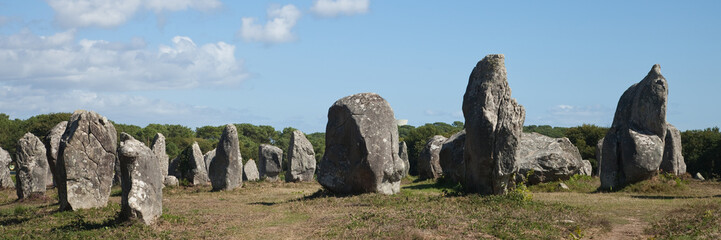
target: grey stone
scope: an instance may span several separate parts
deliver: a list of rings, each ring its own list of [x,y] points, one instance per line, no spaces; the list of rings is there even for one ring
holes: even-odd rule
[[[168,168],[168,175],[176,177],[176,179],[180,179],[182,175],[179,171],[178,168],[180,159],[179,156],[178,156],[171,160],[170,160]]]
[[[667,130],[665,140],[665,144],[662,162],[661,161],[660,169],[667,172],[677,175],[681,175],[686,173],[686,165],[682,153],[682,149],[681,136],[680,132],[677,128],[672,125],[667,123]]]
[[[210,163],[209,170],[209,174],[213,190],[231,190],[242,187],[243,182],[242,181],[242,159],[239,148],[238,133],[234,124],[227,124],[223,131],[215,152],[215,156]]]
[[[252,159],[251,159],[246,162],[243,169],[244,173],[244,180],[253,181],[258,181],[260,178],[259,172],[256,164],[254,160]]]
[[[400,142],[399,145],[399,157],[400,157],[404,164],[404,172],[403,176],[407,176],[409,175],[410,165],[408,153],[408,148],[406,142]]]
[[[537,184],[543,182],[547,182],[563,180],[567,180],[572,176],[581,172],[584,166],[582,158],[578,149],[572,144],[568,138],[553,138],[537,133],[523,133],[521,139],[517,162],[519,170],[516,176],[516,181],[521,181],[525,180],[530,184]]]
[[[259,149],[259,173],[261,178],[267,181],[280,181],[279,175],[282,170],[282,162],[283,150],[277,147],[267,144],[260,144]]]
[[[49,132],[45,138],[46,156],[52,177],[50,180],[56,183],[58,182],[57,176],[57,164],[58,154],[60,143],[63,133],[64,133],[68,123],[68,121],[64,121],[55,125]]]
[[[440,164],[439,155],[441,148],[443,144],[447,138],[440,135],[436,135],[427,140],[425,147],[421,151],[419,155],[418,162],[417,166],[418,166],[419,179],[436,179],[442,176],[443,172]]]
[[[626,90],[619,100],[612,125],[604,138],[600,168],[601,189],[619,189],[629,184],[652,178],[657,174],[663,158],[664,144],[667,127],[665,119],[668,88],[666,79],[661,75],[659,65],[654,65],[646,77],[640,82],[633,85]]]
[[[580,175],[591,176],[592,174],[592,165],[590,161],[588,160],[582,160],[582,166],[578,174]]]
[[[558,184],[558,187],[561,189],[566,190],[570,190],[570,188],[564,183],[562,182]]]
[[[486,194],[504,194],[514,185],[512,176],[517,172],[516,158],[521,136],[522,129],[525,118],[525,109],[511,97],[511,90],[508,84],[504,62],[504,56],[500,54],[487,56],[477,63],[470,76],[463,102],[463,111],[465,119],[466,133],[466,140],[464,152],[464,160],[466,168],[463,185],[467,192]]]
[[[319,166],[317,180],[325,188],[335,193],[354,194],[373,192],[385,194],[394,194],[400,192],[400,181],[404,175],[405,165],[398,155],[398,130],[393,111],[389,103],[380,96],[374,93],[361,93],[342,98],[334,103],[329,109],[326,130],[326,150]]]
[[[160,133],[156,133],[151,145],[151,148],[156,157],[158,161],[158,167],[161,173],[160,178],[162,183],[168,174],[169,162],[169,157],[166,152],[166,143],[164,135]]]
[[[597,169],[595,173],[596,176],[600,176],[600,170],[602,165],[602,161],[601,161],[603,153],[603,143],[605,138],[601,138],[597,143],[596,153],[597,165]]]
[[[18,199],[30,198],[37,196],[43,196],[46,190],[47,174],[49,168],[46,153],[45,147],[41,140],[31,133],[27,133],[17,142],[16,155],[16,188]]]
[[[466,133],[464,129],[448,138],[443,144],[439,154],[441,167],[443,171],[444,178],[454,183],[460,182],[463,180],[465,172],[464,159],[463,159],[465,143]]]
[[[197,142],[194,142],[193,144],[182,151],[177,158],[170,163],[171,169],[169,169],[169,173],[173,172],[179,181],[186,180],[189,185],[196,186],[210,185],[210,180],[207,173],[202,153]]]
[[[695,176],[693,177],[698,180],[704,181],[705,179],[700,172],[697,172]]]
[[[297,130],[292,132],[289,144],[287,160],[289,165],[286,172],[285,180],[288,182],[313,181],[316,167],[315,153],[312,145],[301,131]]]
[[[0,148],[0,189],[5,188],[14,188],[15,185],[11,177],[9,166],[9,165],[12,161],[11,157],[9,153],[9,152],[4,149]]]
[[[103,116],[91,111],[78,110],[74,112],[61,139],[58,155],[58,192],[60,203],[60,210],[73,210],[102,207],[106,206],[110,194],[114,169],[116,160],[117,134],[113,124]]]
[[[154,223],[162,213],[162,204],[163,196],[162,191],[164,178],[161,171],[159,171],[160,163],[155,152],[141,142],[126,133],[121,133],[120,138],[120,145],[118,149],[118,154],[120,161],[122,181],[121,216],[127,219],[136,220],[140,220],[147,225]]]
[[[169,175],[165,177],[164,181],[164,185],[170,187],[174,187],[179,186],[179,182],[177,178],[176,177],[172,175]]]
[[[205,164],[208,169],[207,170],[209,174],[210,172],[209,168],[212,161],[216,154],[216,149],[212,149],[204,154],[203,156]]]

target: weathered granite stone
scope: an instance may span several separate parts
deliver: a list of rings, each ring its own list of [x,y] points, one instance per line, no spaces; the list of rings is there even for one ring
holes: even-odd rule
[[[419,155],[418,162],[418,167],[419,179],[436,179],[442,176],[443,172],[440,164],[439,155],[441,148],[443,144],[447,138],[440,135],[436,135],[427,140],[425,147],[421,151]]]
[[[601,138],[597,143],[596,154],[597,164],[597,168],[595,174],[596,176],[600,176],[600,170],[602,165],[601,158],[602,160],[603,150],[603,146],[604,138]]]
[[[694,177],[695,179],[699,180],[704,181],[705,179],[701,173],[699,172],[698,171]]]
[[[212,161],[216,154],[216,149],[212,149],[204,154],[203,156],[206,167],[208,168],[207,170],[210,174],[209,168]]]
[[[285,179],[288,182],[313,181],[316,167],[315,153],[312,145],[301,131],[296,130],[292,132],[289,144],[287,156],[288,166]]]
[[[477,63],[470,76],[463,102],[463,111],[465,119],[466,133],[466,141],[464,151],[464,160],[466,168],[463,185],[466,191],[484,194],[505,194],[514,184],[512,176],[517,172],[516,158],[521,136],[522,129],[525,118],[525,109],[511,97],[511,90],[508,84],[506,70],[504,64],[504,56],[500,54],[487,56]]]
[[[244,177],[243,175],[244,180],[253,181],[258,181],[260,178],[259,172],[256,164],[254,160],[252,159],[251,159],[246,162],[243,169],[244,173]]]
[[[156,156],[158,161],[158,167],[161,173],[160,178],[162,183],[167,175],[168,176],[169,161],[169,157],[166,152],[166,143],[164,135],[160,133],[156,133],[151,145],[151,149]]]
[[[49,167],[52,177],[49,181],[58,182],[57,176],[57,164],[58,154],[60,143],[63,133],[64,133],[68,123],[68,121],[63,121],[54,126],[49,132],[45,138],[44,144],[46,148],[46,155]]]
[[[179,182],[177,178],[176,177],[172,175],[169,175],[165,177],[164,181],[164,185],[170,187],[174,187],[179,186]]]
[[[444,178],[452,182],[460,182],[463,180],[465,172],[464,159],[464,151],[466,135],[465,129],[453,135],[444,142],[439,153],[440,163],[443,173]]]
[[[404,164],[404,169],[403,176],[408,176],[410,169],[410,163],[408,153],[408,148],[406,142],[400,142],[399,145],[399,156],[403,162]]]
[[[280,180],[279,175],[282,169],[282,160],[283,150],[277,147],[267,144],[260,144],[259,149],[259,171],[260,177],[268,181],[276,181]]]
[[[578,174],[580,175],[591,176],[592,174],[592,165],[590,161],[588,160],[582,160],[582,166]]]
[[[41,140],[31,133],[27,133],[17,142],[16,159],[17,166],[16,177],[16,188],[18,199],[30,198],[36,196],[42,196],[45,194],[46,188],[48,165],[45,147]]]
[[[74,112],[61,139],[58,155],[58,181],[57,185],[60,204],[60,210],[74,210],[90,208],[97,208],[106,206],[110,193],[116,160],[117,134],[113,124],[103,116],[91,111],[78,110]]]
[[[13,188],[15,185],[11,177],[9,166],[9,165],[12,161],[11,157],[9,153],[9,152],[4,149],[0,148],[0,189],[5,188]]]
[[[601,183],[601,189],[619,189],[626,185],[648,179],[657,174],[663,158],[664,142],[667,129],[665,118],[668,87],[666,79],[661,75],[659,65],[654,65],[646,77],[640,82],[633,85],[626,90],[619,100],[612,125],[604,139],[602,153],[600,173]]]
[[[224,129],[216,149],[214,159],[210,162],[209,171],[209,175],[213,189],[214,190],[232,190],[242,186],[242,158],[240,154],[237,128],[232,124],[227,124]]]
[[[170,160],[168,168],[168,175],[176,177],[176,179],[180,179],[182,175],[179,171],[178,169],[180,160],[179,156],[178,156],[171,160]]]
[[[189,185],[196,186],[210,185],[210,180],[207,173],[204,160],[203,155],[197,142],[194,142],[193,144],[182,151],[177,158],[173,160],[170,164],[171,167],[178,167],[174,169],[169,169],[169,172],[175,173],[175,176],[181,181],[186,180]]]
[[[686,166],[682,152],[682,147],[680,131],[672,125],[667,123],[667,130],[665,140],[665,144],[662,163],[661,161],[660,169],[666,172],[668,172],[676,175],[680,175],[686,173]]]
[[[323,159],[319,165],[317,180],[325,188],[333,192],[351,194],[374,192],[385,194],[394,194],[400,192],[400,181],[403,176],[405,169],[403,161],[398,155],[398,130],[393,111],[389,103],[380,96],[374,93],[361,93],[342,98],[334,103],[328,111],[328,122],[326,128],[326,149]]]
[[[521,181],[526,180],[530,184],[537,184],[543,182],[547,182],[563,180],[567,180],[572,176],[581,172],[584,163],[578,149],[572,144],[568,138],[553,138],[537,133],[523,133],[520,144],[517,163],[519,170],[516,176],[516,181]]]
[[[113,178],[112,183],[113,186],[117,186],[121,185],[122,177],[121,178],[120,162],[118,158],[116,158],[114,166]]]
[[[120,161],[122,181],[121,216],[127,219],[136,220],[140,220],[147,225],[154,223],[162,213],[162,191],[164,178],[161,171],[159,171],[160,163],[155,152],[131,136],[125,133],[121,133],[120,138],[120,145],[118,149],[118,154]]]

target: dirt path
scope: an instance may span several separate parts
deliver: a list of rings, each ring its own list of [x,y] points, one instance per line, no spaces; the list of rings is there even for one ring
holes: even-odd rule
[[[624,224],[613,225],[611,231],[601,236],[594,237],[593,239],[612,239],[616,240],[629,239],[647,239],[651,236],[644,235],[644,229],[648,228],[648,223],[642,221],[637,218],[631,217],[623,218],[628,222]]]

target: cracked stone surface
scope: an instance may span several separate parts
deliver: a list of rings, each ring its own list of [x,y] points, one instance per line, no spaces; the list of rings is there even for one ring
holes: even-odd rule
[[[35,196],[42,196],[45,194],[49,168],[47,160],[46,151],[45,147],[41,140],[31,133],[27,133],[17,142],[16,157],[17,168],[16,173],[16,188],[18,199],[29,198]]]
[[[144,144],[125,133],[121,133],[120,138],[120,144],[118,151],[122,181],[121,216],[130,220],[137,220],[142,221],[145,225],[150,225],[158,219],[162,213],[162,191],[164,179],[160,170],[159,162],[156,153]]]
[[[315,152],[311,143],[301,131],[296,130],[292,132],[287,153],[288,168],[287,168],[285,180],[288,182],[313,181],[316,168]]]

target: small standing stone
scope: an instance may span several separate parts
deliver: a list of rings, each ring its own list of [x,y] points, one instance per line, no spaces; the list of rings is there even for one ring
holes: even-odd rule
[[[165,177],[164,181],[164,185],[170,187],[174,187],[179,186],[179,182],[177,178],[176,177],[172,175],[169,175]]]
[[[68,121],[63,121],[54,126],[49,132],[45,139],[46,152],[49,168],[51,172],[52,178],[51,180],[57,183],[58,181],[57,176],[57,164],[58,154],[60,143],[62,136],[66,129]]]
[[[260,178],[259,172],[256,164],[254,160],[250,159],[251,160],[248,160],[244,166],[244,180],[253,181],[258,181]]]
[[[424,147],[420,153],[418,160],[418,171],[420,179],[436,179],[442,176],[444,170],[441,168],[439,156],[443,143],[448,139],[440,135],[436,135],[429,139]]]
[[[166,153],[166,143],[164,135],[160,133],[156,133],[151,145],[151,149],[156,156],[159,164],[158,165],[161,174],[160,176],[163,181],[167,175],[168,176],[169,161],[169,157]]]
[[[163,189],[162,173],[159,169],[159,162],[156,153],[141,142],[126,133],[121,133],[120,138],[120,145],[118,152],[120,161],[122,181],[121,215],[128,219],[136,219],[141,220],[147,225],[154,223],[162,213],[162,187]]]
[[[205,164],[208,169],[207,170],[209,174],[210,172],[209,168],[212,161],[216,154],[216,149],[212,149],[204,154],[203,156]]]
[[[17,142],[16,158],[17,166],[16,185],[17,195],[19,199],[30,198],[36,196],[42,196],[45,194],[48,165],[45,146],[43,144],[40,139],[31,133],[27,133]]]
[[[444,178],[454,183],[457,183],[463,180],[465,172],[464,159],[463,160],[466,133],[464,129],[448,138],[443,144],[439,155],[439,159]]]
[[[283,150],[277,147],[267,144],[260,144],[259,149],[259,169],[260,177],[265,179],[267,181],[276,181],[280,180],[279,175],[282,169],[282,160]]]
[[[285,180],[288,182],[307,181],[313,181],[316,167],[315,153],[312,145],[301,131],[296,130],[292,132],[289,144],[287,160],[289,165],[286,172],[286,176]]]
[[[227,124],[224,129],[216,149],[215,156],[210,163],[209,170],[209,174],[213,190],[233,190],[242,186],[242,158],[240,154],[237,128],[232,124]]]
[[[210,180],[207,173],[204,160],[203,155],[197,142],[194,142],[191,146],[187,147],[177,158],[177,162],[175,163],[171,162],[171,166],[175,167],[177,164],[177,169],[173,171],[168,171],[176,173],[179,180],[187,180],[188,183],[194,186],[210,185]]]
[[[400,142],[399,147],[399,156],[403,162],[404,164],[404,172],[403,176],[407,176],[409,175],[410,167],[410,163],[408,153],[408,148],[406,142]]]
[[[10,173],[9,165],[12,161],[12,160],[8,151],[4,150],[5,149],[0,148],[0,189],[5,188],[13,188],[15,185],[13,181],[12,180]]]
[[[682,153],[682,149],[681,136],[680,132],[676,127],[672,125],[667,123],[667,130],[665,140],[665,144],[662,163],[661,161],[660,169],[666,172],[671,173],[675,175],[681,175],[686,173],[686,165]]]
[[[695,176],[696,179],[699,180],[704,181],[705,179],[700,172],[697,172]]]

